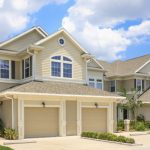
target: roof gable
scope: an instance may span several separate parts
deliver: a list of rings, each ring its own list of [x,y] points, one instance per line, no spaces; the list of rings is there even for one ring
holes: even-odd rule
[[[28,47],[28,44],[33,44],[33,43],[46,37],[47,35],[47,34],[42,28],[38,27],[33,27],[35,28],[32,28],[12,38],[0,44],[0,50],[5,51],[20,51],[20,48],[21,50],[25,48],[23,46],[22,48],[20,47],[22,46],[18,47],[19,44],[22,45],[20,44],[24,45],[22,44],[27,44]],[[27,43],[25,43],[26,41]],[[28,42],[27,41],[28,39]],[[21,43],[22,42],[24,43]]]
[[[35,27],[31,29],[7,41],[0,44],[0,51],[14,51],[19,52],[24,50],[31,45],[40,40],[46,37],[47,36],[45,32],[44,34],[44,30],[39,27]]]
[[[35,43],[35,45],[40,45],[48,41],[49,40],[50,40],[54,37],[62,33],[62,34],[71,40],[83,53],[89,53],[82,47],[81,46],[74,38],[73,38],[71,34],[70,34],[63,28],[61,29],[53,34],[52,34],[49,36]]]

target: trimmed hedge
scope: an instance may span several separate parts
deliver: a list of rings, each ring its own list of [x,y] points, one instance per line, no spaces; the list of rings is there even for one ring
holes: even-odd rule
[[[0,150],[14,150],[10,148],[9,147],[1,146],[0,146]]]
[[[114,134],[110,133],[104,133],[90,132],[82,132],[81,137],[86,137],[91,138],[104,140],[113,141],[124,143],[129,143],[134,144],[135,142],[136,141],[132,138],[128,138],[124,136],[118,136]]]

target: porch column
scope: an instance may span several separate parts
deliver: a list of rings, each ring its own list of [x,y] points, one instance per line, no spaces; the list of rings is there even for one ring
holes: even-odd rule
[[[77,135],[80,136],[82,131],[82,111],[81,102],[79,101],[77,101]]]
[[[19,139],[24,139],[24,101],[22,100],[18,100],[18,132],[19,136],[18,134],[19,138],[18,136]]]
[[[107,131],[113,133],[113,103],[110,103],[108,108],[107,111]]]
[[[60,117],[59,122],[59,135],[62,136],[66,136],[66,102],[65,101],[61,101],[59,115],[59,119]]]

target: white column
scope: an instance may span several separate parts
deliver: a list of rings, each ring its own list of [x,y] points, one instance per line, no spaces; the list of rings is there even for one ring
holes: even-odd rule
[[[61,101],[61,104],[59,112],[59,135],[62,136],[66,136],[66,102],[65,101]]]
[[[77,135],[80,136],[82,131],[82,111],[81,102],[77,101]]]
[[[107,132],[109,132],[113,133],[113,120],[114,122],[113,117],[113,103],[110,103],[108,108],[107,111]]]
[[[19,136],[18,134],[19,138],[20,139],[24,139],[24,101],[22,100],[18,100],[18,132]]]

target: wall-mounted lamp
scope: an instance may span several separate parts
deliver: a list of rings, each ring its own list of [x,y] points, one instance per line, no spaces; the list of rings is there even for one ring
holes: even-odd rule
[[[0,101],[0,106],[3,105],[3,101]]]
[[[45,102],[42,102],[43,108],[45,108]]]
[[[94,104],[97,109],[98,107],[98,103],[96,103]]]

